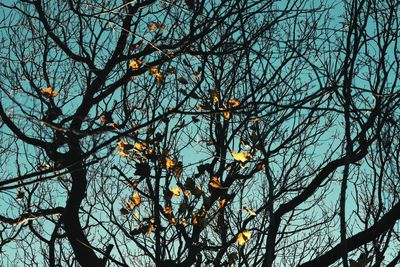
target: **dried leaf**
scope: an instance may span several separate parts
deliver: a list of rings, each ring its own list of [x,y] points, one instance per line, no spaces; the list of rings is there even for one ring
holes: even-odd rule
[[[224,119],[227,120],[228,120],[232,117],[232,113],[228,111],[224,111],[223,114]]]
[[[133,145],[126,143],[121,139],[120,139],[117,144],[118,144],[118,148],[123,151],[125,152],[126,151],[133,149],[134,147]]]
[[[240,105],[240,101],[238,99],[234,98],[233,98],[229,100],[228,103],[231,107],[238,107]]]
[[[129,63],[129,67],[133,70],[138,70],[142,65],[144,63],[138,60],[133,60]]]
[[[168,215],[172,214],[173,210],[171,206],[168,206],[164,208],[164,213]]]
[[[139,206],[141,202],[141,196],[140,198],[139,194],[135,193],[132,197],[132,200],[135,206]]]
[[[180,222],[180,224],[184,225],[182,226],[187,226],[189,224],[187,219],[182,219]]]
[[[146,144],[141,142],[138,142],[134,144],[134,149],[138,150],[137,151],[141,152],[148,147],[147,146]]]
[[[212,99],[213,103],[218,103],[220,98],[220,92],[217,90],[210,90],[210,92]]]
[[[177,223],[177,219],[173,217],[172,218],[171,217],[169,221],[172,225],[176,225]]]
[[[214,177],[211,177],[209,184],[211,187],[219,189],[222,188],[222,184],[219,181],[217,177],[213,176]]]
[[[147,25],[150,31],[153,31],[157,29],[157,28],[161,30],[165,30],[166,28],[167,27],[163,24],[161,24],[157,22],[152,22],[154,23],[150,23]]]
[[[251,232],[248,230],[243,230],[242,232],[238,234],[236,239],[237,243],[241,246],[245,245],[251,237]]]
[[[245,207],[243,207],[243,210],[247,211],[249,214],[249,215],[253,216],[257,216],[257,215],[252,209]]]
[[[154,76],[155,75],[159,73],[159,71],[157,67],[155,66],[153,66],[149,68],[150,74]]]
[[[43,89],[40,91],[44,96],[51,98],[58,96],[59,94],[58,92],[54,91],[52,87],[47,87],[49,88]]]
[[[156,23],[150,23],[147,25],[150,31],[153,31],[157,29],[157,27]]]
[[[219,101],[219,100],[218,96],[214,95],[213,97],[213,101],[214,103],[218,103]]]
[[[191,196],[191,192],[188,190],[184,190],[183,192],[186,197],[190,197]]]
[[[234,159],[234,160],[238,161],[243,162],[243,163],[252,159],[253,157],[252,155],[248,153],[242,152],[235,153],[234,149],[233,151],[232,149],[231,154]]]
[[[158,82],[162,82],[163,78],[163,75],[161,74],[156,66],[153,66],[149,68],[150,74],[156,78]]]
[[[129,156],[129,154],[128,153],[123,151],[119,151],[118,154],[119,155],[122,157],[124,157],[124,158]]]
[[[180,195],[180,193],[181,189],[177,186],[174,186],[170,191],[172,192],[172,196],[177,197],[181,196]]]
[[[174,168],[176,165],[175,161],[173,160],[167,156],[165,159],[166,169],[169,170],[174,169]]]
[[[225,207],[226,205],[227,200],[225,198],[221,200],[217,203],[218,210],[219,209],[221,209]]]

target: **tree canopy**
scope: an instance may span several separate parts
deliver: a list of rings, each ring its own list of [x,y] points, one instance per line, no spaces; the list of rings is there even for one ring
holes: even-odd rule
[[[399,29],[400,2],[393,0],[315,0],[262,1],[256,0],[116,0],[12,0],[0,3],[0,63],[0,246],[2,266],[263,266],[343,266],[347,267],[396,266],[400,259],[400,162]]]

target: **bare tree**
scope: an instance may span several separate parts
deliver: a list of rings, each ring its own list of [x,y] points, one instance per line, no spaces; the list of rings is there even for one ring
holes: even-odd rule
[[[400,259],[398,220],[400,216],[399,192],[398,61],[399,2],[395,1],[287,1],[103,1],[18,1],[2,4],[1,27],[1,131],[0,158],[2,174],[0,188],[2,203],[0,214],[2,264],[66,266],[324,266],[395,266]]]

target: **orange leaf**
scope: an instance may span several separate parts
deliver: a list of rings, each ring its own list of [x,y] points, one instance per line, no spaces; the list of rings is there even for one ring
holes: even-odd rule
[[[234,98],[233,98],[229,100],[228,103],[231,107],[238,107],[240,105],[240,101],[238,99]]]
[[[166,208],[165,206],[164,213],[168,215],[172,214],[173,210],[171,206],[167,206]]]
[[[216,188],[222,188],[222,186],[218,179],[219,178],[212,176],[214,177],[211,177],[209,184],[211,187]]]
[[[154,23],[151,23],[147,25],[150,31],[154,31],[157,27],[158,26]]]
[[[224,111],[223,114],[223,116],[225,120],[229,120],[232,116],[231,112],[227,111]]]
[[[47,87],[49,88],[44,89],[43,88],[40,92],[45,96],[50,98],[58,96],[59,94],[58,92],[54,91],[52,87]]]
[[[166,168],[167,170],[174,169],[174,168],[176,165],[175,161],[174,161],[170,158],[167,156],[165,159],[166,164]]]
[[[151,234],[154,230],[153,226],[150,224],[149,225],[147,229],[147,234]]]

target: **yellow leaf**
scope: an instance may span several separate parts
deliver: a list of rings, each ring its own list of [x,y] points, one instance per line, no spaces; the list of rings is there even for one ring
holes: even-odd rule
[[[141,202],[141,196],[140,198],[139,194],[135,193],[132,197],[132,200],[135,206],[139,206]]]
[[[246,207],[243,207],[243,210],[247,211],[249,214],[249,215],[254,216],[258,215],[251,209]]]
[[[175,161],[170,158],[167,156],[165,159],[166,165],[166,169],[171,170],[169,169],[174,169],[174,168],[176,165]]]
[[[132,70],[137,70],[141,67],[143,63],[141,61],[137,60],[132,60],[129,65],[130,68],[131,66]]]
[[[180,193],[181,189],[177,186],[173,187],[170,191],[171,191],[173,196],[175,197],[179,197],[180,195]]]
[[[213,101],[214,103],[218,103],[219,99],[218,96],[214,95],[213,97]]]
[[[118,154],[122,157],[127,157],[130,155],[128,153],[123,151],[119,151]]]
[[[251,237],[251,232],[249,230],[245,230],[243,231],[237,235],[236,239],[237,243],[241,246],[245,245],[247,242]]]
[[[40,90],[42,91],[41,92],[44,96],[49,97],[55,97],[59,95],[59,93],[55,91],[54,91],[52,87],[49,87],[45,89]]]
[[[218,209],[221,209],[225,207],[227,199],[226,201],[225,197],[224,199],[220,200],[217,204]]]
[[[149,68],[150,74],[156,78],[158,82],[161,82],[163,80],[163,76],[159,71],[157,67],[154,66]]]
[[[231,154],[234,159],[234,160],[239,161],[244,163],[245,162],[252,159],[253,157],[252,155],[248,153],[242,152],[235,153],[234,149],[233,151],[232,149]]]
[[[153,76],[155,77],[157,81],[161,83],[163,80],[163,75],[160,73],[158,73]]]
[[[137,151],[141,152],[148,146],[144,143],[139,142],[137,143],[136,144],[135,142],[134,147]]]
[[[154,76],[155,75],[159,73],[158,68],[154,66],[152,66],[151,68],[150,66],[149,72],[150,70],[150,74]]]
[[[130,144],[126,143],[121,139],[120,138],[117,144],[118,148],[123,151],[125,152],[132,149],[133,147],[134,149],[134,146]]]
[[[238,107],[240,105],[240,101],[238,99],[234,98],[233,98],[229,100],[228,103],[231,107]]]
[[[222,186],[218,179],[219,178],[212,176],[214,177],[211,177],[209,184],[211,187],[216,188],[222,188]]]

